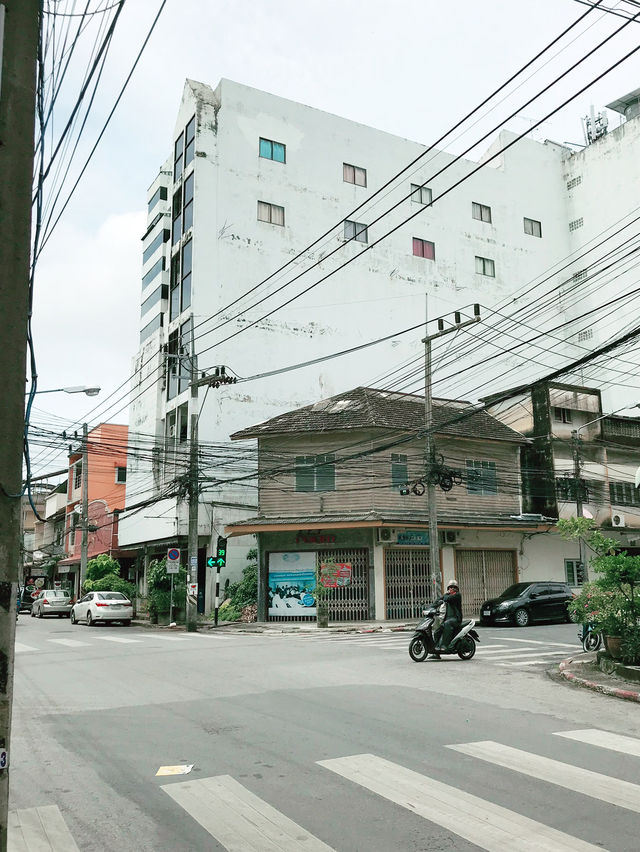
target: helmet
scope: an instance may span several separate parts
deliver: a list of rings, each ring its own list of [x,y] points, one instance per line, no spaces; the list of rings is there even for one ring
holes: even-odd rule
[[[459,589],[459,585],[457,581],[453,579],[448,582],[447,587],[447,588],[452,587],[456,587],[454,588]]]

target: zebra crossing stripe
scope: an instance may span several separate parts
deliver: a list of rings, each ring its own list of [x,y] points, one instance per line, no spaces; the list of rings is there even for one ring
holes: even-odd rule
[[[129,644],[138,643],[142,640],[138,639],[133,639],[124,637],[114,636],[96,636],[92,638],[104,641],[119,643],[124,644]]]
[[[640,740],[632,737],[617,734],[595,729],[580,730],[557,732],[554,735],[566,738],[630,755],[640,757]]]
[[[598,847],[485,800],[374,755],[362,754],[348,757],[318,761],[319,765],[448,830],[489,852],[569,852],[602,852],[602,847]]]
[[[496,765],[566,788],[622,808],[640,813],[640,786],[623,780],[588,770],[491,741],[479,742],[446,746],[449,748]]]
[[[8,832],[7,852],[29,852],[37,850],[37,852],[79,852],[79,848],[76,844],[57,806],[52,805],[9,811],[7,828]]]
[[[225,775],[203,779],[168,784],[161,787],[165,792],[221,844],[230,852],[298,852],[302,849],[309,852],[334,852],[331,848],[264,801],[252,793],[230,776]]]
[[[54,638],[48,640],[49,642],[73,648],[80,647],[85,647],[90,645],[92,643],[85,642],[78,640],[63,638],[52,639]]]
[[[502,655],[492,657],[492,661],[504,660],[521,659],[526,660],[527,657],[543,658],[548,657],[562,657],[566,656],[566,652],[560,651],[555,651],[541,652],[540,650],[530,649],[520,649],[522,650],[506,652]]]

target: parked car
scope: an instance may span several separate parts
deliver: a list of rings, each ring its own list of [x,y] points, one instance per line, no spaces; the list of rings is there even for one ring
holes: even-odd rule
[[[31,608],[31,617],[37,617],[41,618],[50,615],[56,615],[59,617],[69,617],[72,607],[70,595],[66,591],[59,589],[48,589],[46,590],[41,590],[33,601]]]
[[[91,626],[99,622],[120,622],[124,625],[129,625],[133,616],[133,607],[131,601],[121,593],[104,591],[102,592],[89,592],[71,608],[70,617],[72,624],[76,624],[80,621],[86,621],[87,625]]]
[[[571,621],[566,605],[575,597],[567,583],[552,581],[538,581],[517,583],[507,588],[498,598],[486,601],[481,606],[481,624],[513,623],[523,628],[533,621]]]

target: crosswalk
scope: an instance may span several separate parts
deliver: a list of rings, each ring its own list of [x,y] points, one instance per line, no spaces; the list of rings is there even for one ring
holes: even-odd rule
[[[422,820],[418,830],[420,848],[428,848],[435,831],[448,848],[459,848],[460,839],[488,852],[601,852],[607,849],[637,850],[635,827],[640,809],[640,785],[615,776],[494,741],[442,744],[442,753],[424,760],[424,772],[373,753],[359,753],[325,758],[299,768],[308,785],[310,773],[330,773],[335,780],[330,787],[337,802],[347,801],[356,808],[359,796],[374,796],[380,818],[397,819],[396,812],[384,810],[391,804]],[[317,827],[331,824],[315,822],[315,833],[287,814],[288,804],[280,801],[285,794],[279,785],[260,796],[229,774],[198,779],[174,781],[159,785],[182,814],[198,823],[223,849],[233,852],[334,852],[339,846],[326,843]],[[75,849],[58,808],[53,806],[12,813],[9,824],[9,852],[21,852],[30,848],[60,852]],[[629,760],[640,760],[640,739],[596,729],[554,731],[544,735],[540,750],[554,749],[553,737],[560,737],[568,744],[565,752],[576,756],[579,765],[590,762],[601,768],[603,750],[627,755]],[[496,801],[500,788],[515,786],[511,773],[539,782],[537,787],[526,785],[527,794],[522,800],[525,811],[534,799],[538,812],[545,815],[542,822]],[[443,782],[429,766],[451,765],[441,759],[446,751],[463,756],[453,767],[453,777],[463,774],[460,786]],[[594,800],[606,807],[621,835],[608,833],[605,825],[584,822]],[[488,763],[505,775],[504,783],[491,785],[465,761]],[[570,819],[563,808],[554,808],[558,787],[568,790],[573,804]],[[363,823],[362,848],[377,849],[374,827]],[[46,839],[33,848],[23,842],[23,834],[33,832]],[[179,811],[168,811],[168,818],[175,821]],[[47,819],[51,820],[52,830],[47,831]],[[451,836],[443,841],[442,830]],[[580,752],[571,751],[578,743]]]
[[[52,651],[58,648],[64,648],[84,651],[112,645],[137,645],[142,646],[157,643],[177,646],[209,641],[220,643],[232,641],[234,637],[213,633],[166,634],[155,631],[129,633],[127,628],[127,635],[116,634],[108,635],[101,633],[99,628],[82,632],[83,639],[78,639],[55,635],[31,633],[27,642],[15,641],[15,655],[24,655]]]
[[[577,643],[570,643],[525,639],[507,636],[502,633],[488,634],[483,631],[480,642],[477,646],[475,659],[506,668],[542,666],[551,664],[581,650]],[[413,634],[409,632],[371,633],[353,633],[322,635],[314,632],[303,634],[293,634],[294,637],[326,643],[342,643],[348,647],[359,648],[378,651],[393,651],[408,654],[408,645]],[[447,659],[458,660],[453,656]]]

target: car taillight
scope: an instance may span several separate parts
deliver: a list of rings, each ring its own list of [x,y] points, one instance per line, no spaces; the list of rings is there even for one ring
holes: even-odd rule
[[[106,602],[96,602],[95,606],[96,605],[98,607],[108,607],[110,603]]]
[[[49,603],[47,599],[46,598],[42,600],[43,605],[44,604],[47,604],[48,606]]]

